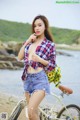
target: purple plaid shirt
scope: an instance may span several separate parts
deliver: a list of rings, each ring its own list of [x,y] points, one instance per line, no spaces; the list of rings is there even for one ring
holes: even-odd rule
[[[35,69],[39,68],[37,67],[42,67],[45,71],[49,71],[53,70],[56,66],[56,55],[55,44],[54,43],[50,41],[45,38],[39,46],[37,46],[35,53],[39,56],[45,60],[49,61],[49,64],[46,66],[45,66],[42,64],[38,62],[36,62],[32,60],[28,60],[28,52],[29,46],[33,43],[29,43],[25,48],[24,59],[24,70],[22,76],[22,80],[25,80],[27,75],[27,70],[29,66],[33,67]]]

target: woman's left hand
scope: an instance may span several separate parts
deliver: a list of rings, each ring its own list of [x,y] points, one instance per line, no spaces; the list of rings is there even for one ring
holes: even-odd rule
[[[50,63],[46,60],[45,60],[37,55],[38,54],[33,53],[32,56],[32,60],[36,62],[39,62],[44,65],[46,66]]]
[[[40,62],[41,58],[35,53],[33,53],[32,56],[32,60],[36,62]]]

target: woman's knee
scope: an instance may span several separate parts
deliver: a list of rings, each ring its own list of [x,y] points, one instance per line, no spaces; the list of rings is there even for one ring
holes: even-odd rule
[[[31,118],[35,118],[35,117],[38,113],[37,109],[35,109],[32,107],[28,107],[28,117]]]

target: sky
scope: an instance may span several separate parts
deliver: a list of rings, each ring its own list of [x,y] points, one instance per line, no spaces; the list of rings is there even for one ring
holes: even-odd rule
[[[12,21],[27,23],[30,23],[31,24],[35,16],[40,15],[38,14],[45,15],[47,17],[49,22],[50,26],[62,28],[66,28],[71,29],[80,30],[80,4],[58,4],[57,5],[56,0],[0,0],[0,19],[2,19]]]

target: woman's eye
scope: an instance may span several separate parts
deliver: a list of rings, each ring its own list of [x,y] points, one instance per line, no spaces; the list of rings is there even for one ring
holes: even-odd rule
[[[38,25],[34,25],[34,28],[43,26],[40,24]]]
[[[38,25],[41,26],[41,25],[42,24]]]

